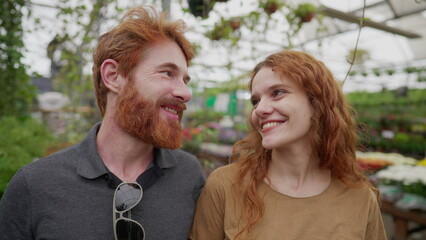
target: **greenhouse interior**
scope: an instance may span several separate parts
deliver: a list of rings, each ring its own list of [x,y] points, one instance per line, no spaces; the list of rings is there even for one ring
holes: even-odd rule
[[[126,11],[134,6],[150,5],[165,13],[168,20],[183,20],[188,28],[185,34],[194,49],[194,58],[189,62],[188,73],[191,79],[187,86],[192,96],[181,119],[182,135],[181,149],[197,157],[207,179],[214,170],[232,163],[233,146],[248,136],[250,118],[253,108],[249,86],[252,71],[257,64],[271,54],[284,50],[294,50],[308,53],[324,63],[331,71],[342,90],[346,100],[352,108],[357,127],[357,139],[356,162],[370,182],[380,193],[380,208],[388,240],[426,240],[426,0],[420,0],[167,0],[125,0],[33,0],[7,1],[1,4],[0,45],[0,94],[2,98],[0,106],[0,199],[12,178],[21,167],[81,142],[95,123],[103,121],[98,109],[92,79],[92,56],[99,36],[116,26]]]

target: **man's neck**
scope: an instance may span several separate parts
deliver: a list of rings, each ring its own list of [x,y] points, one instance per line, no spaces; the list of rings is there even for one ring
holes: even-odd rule
[[[145,143],[123,131],[120,127],[116,125],[114,121],[104,119],[97,135],[96,141],[99,154],[108,169],[123,181],[136,181],[137,177],[147,169],[154,159],[154,148],[152,145]]]

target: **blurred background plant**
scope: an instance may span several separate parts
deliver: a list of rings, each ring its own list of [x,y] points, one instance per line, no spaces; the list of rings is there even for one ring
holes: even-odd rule
[[[27,164],[43,156],[44,156],[46,147],[51,143],[54,142],[54,138],[47,127],[35,119],[27,117],[23,118],[9,116],[0,118],[0,196],[1,197],[9,181],[18,169]]]
[[[146,0],[142,2],[135,0],[122,1],[112,0],[55,0],[51,1],[19,0],[3,0],[0,4],[0,95],[0,119],[9,116],[16,117],[17,121],[32,117],[49,129],[55,140],[47,142],[48,146],[41,146],[46,155],[76,143],[83,139],[92,125],[101,120],[96,108],[91,79],[91,54],[98,36],[116,24],[124,10],[141,3],[152,5],[159,9],[172,11],[172,17],[183,18],[188,24],[189,30],[188,35],[193,43],[197,54],[189,69],[192,81],[188,84],[194,95],[184,115],[183,124],[185,128],[183,148],[199,156],[203,151],[218,155],[225,161],[233,143],[244,137],[247,131],[246,119],[251,109],[247,84],[249,77],[248,73],[255,64],[274,51],[292,48],[309,52],[334,69],[338,65],[346,71],[348,58],[353,60],[354,67],[344,87],[351,92],[346,96],[357,112],[359,122],[368,126],[368,131],[361,133],[360,137],[365,151],[398,152],[419,159],[423,158],[426,151],[425,89],[410,89],[425,82],[426,67],[421,61],[414,61],[401,64],[384,63],[369,40],[364,39],[357,49],[352,42],[357,22],[350,23],[325,15],[329,1],[232,0],[228,1],[200,0],[184,0],[168,1]],[[24,44],[25,34],[47,39],[46,44],[37,41],[25,43],[30,47],[37,46],[37,53],[28,52],[48,61],[51,68],[43,75],[33,72],[39,61],[31,61],[29,66],[23,63],[23,54],[27,54]],[[69,101],[55,109],[43,109],[41,95],[52,92],[61,93]],[[374,3],[367,1],[367,7],[373,20],[385,22],[380,10],[395,3],[395,1],[386,1]],[[367,8],[360,4],[343,13],[358,15]],[[326,32],[332,30],[337,21],[340,29],[351,37],[341,38],[344,34]],[[49,83],[50,89],[43,89],[43,84],[34,86],[38,80]],[[360,87],[375,86],[373,91],[355,91]],[[405,82],[402,87],[395,89],[392,84],[396,82]],[[339,42],[345,44],[345,49],[336,48]],[[47,102],[59,102],[49,98]],[[357,5],[352,1],[346,5]],[[203,160],[209,166],[216,166]],[[404,6],[412,5],[406,1]],[[387,52],[394,49],[385,48]]]
[[[232,145],[237,141],[243,138],[247,132],[247,128],[246,124],[236,122],[229,116],[222,112],[218,112],[211,110],[199,110],[194,112],[190,112],[186,115],[185,120],[186,127],[184,130],[184,136],[182,148],[183,149],[196,155],[200,153],[202,147],[202,143],[210,143],[217,144]]]

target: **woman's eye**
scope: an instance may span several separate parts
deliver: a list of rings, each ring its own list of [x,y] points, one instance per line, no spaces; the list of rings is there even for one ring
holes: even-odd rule
[[[256,107],[258,103],[258,100],[256,99],[251,99],[251,103],[253,107]]]
[[[279,96],[288,92],[284,91],[285,90],[276,90],[272,92],[274,93],[273,94],[272,93],[273,97]]]

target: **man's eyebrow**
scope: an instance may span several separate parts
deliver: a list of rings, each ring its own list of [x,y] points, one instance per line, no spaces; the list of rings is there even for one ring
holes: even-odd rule
[[[169,62],[165,62],[167,63],[164,63],[158,66],[157,68],[162,68],[166,67],[171,68],[174,70],[179,70],[179,68],[175,63]]]
[[[179,67],[174,63],[170,62],[165,62],[167,63],[164,63],[158,66],[157,68],[162,68],[167,67],[165,68],[170,68],[175,71],[179,71]],[[190,80],[190,78],[189,75],[187,73],[184,73],[184,75],[183,79],[186,85]]]

